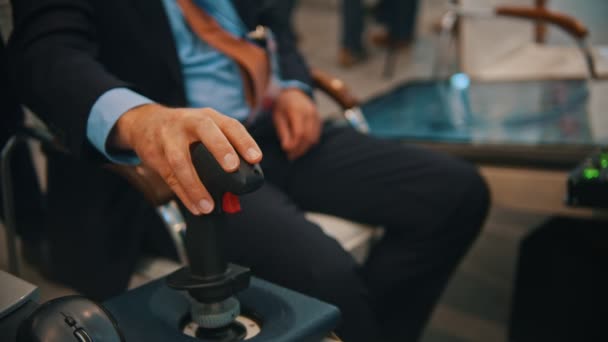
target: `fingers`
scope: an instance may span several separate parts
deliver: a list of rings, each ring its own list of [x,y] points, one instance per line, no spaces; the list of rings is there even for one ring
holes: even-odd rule
[[[191,204],[188,208],[196,208],[196,210],[190,210],[196,215],[205,214],[210,213],[213,209],[214,203],[212,198],[202,183],[193,165],[189,151],[190,141],[179,137],[173,140],[172,143],[165,145],[164,152],[165,157],[170,168],[170,172],[164,171],[168,174],[165,179],[171,187],[169,181],[177,183],[177,188],[184,192]],[[176,193],[179,198],[179,192]]]
[[[276,115],[276,123],[285,127],[282,129],[288,131],[283,135],[287,138],[281,141],[281,145],[283,149],[287,154],[288,158],[292,160],[297,158],[301,155],[301,151],[305,148],[306,141],[305,140],[306,132],[305,117],[298,112],[294,110],[287,109]],[[276,127],[279,131],[279,126]],[[279,135],[281,136],[280,130]]]
[[[310,127],[309,131],[311,132],[310,139],[311,143],[314,145],[318,144],[320,139],[322,128],[322,122],[320,117],[318,113],[314,107],[313,111],[314,111],[309,122]]]
[[[238,167],[240,162],[235,150],[227,138],[213,119],[207,116],[196,117],[194,124],[187,125],[194,130],[194,134],[191,138],[190,142],[201,141],[226,172],[234,172]]]
[[[258,163],[262,157],[260,148],[242,125],[237,121],[210,109],[172,109],[159,106],[145,106],[141,115],[137,114],[138,124],[125,124],[125,133],[133,137],[133,148],[144,163],[156,170],[188,209],[195,215],[210,213],[214,207],[214,202],[195,170],[190,153],[190,146],[193,142],[201,141],[207,148],[225,171],[230,172],[234,171],[238,168],[240,161],[237,152],[247,161],[251,163]]]
[[[321,130],[321,123],[319,117],[314,108],[310,108],[310,110],[303,112],[291,111],[286,115],[281,116],[288,119],[290,130],[292,138],[292,146],[284,147],[285,152],[290,160],[294,160],[302,156],[314,145],[318,143]]]
[[[200,215],[201,211],[196,203],[196,200],[191,198],[186,192],[178,179],[164,154],[164,152],[159,150],[153,153],[148,153],[146,160],[146,164],[156,171],[163,179],[176,195],[194,215]]]
[[[287,110],[287,116],[289,120],[289,125],[291,132],[294,147],[292,148],[295,150],[300,149],[302,144],[306,144],[307,128],[306,121],[307,119],[306,114],[295,110]]]
[[[234,119],[223,116],[219,126],[222,132],[231,144],[246,161],[252,164],[259,163],[262,158],[262,153],[260,148],[241,123]]]
[[[287,152],[291,150],[295,147],[295,141],[292,136],[291,129],[289,123],[288,117],[282,113],[276,113],[273,116],[273,120],[279,139],[282,149]]]

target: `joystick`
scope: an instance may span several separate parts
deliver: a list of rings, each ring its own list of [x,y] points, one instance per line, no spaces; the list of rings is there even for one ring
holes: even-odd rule
[[[11,289],[20,288],[13,296],[5,296],[8,302],[3,302],[0,295],[0,336],[14,340],[19,326],[23,337],[31,339],[40,336],[47,342],[53,336],[62,341],[72,337],[79,340],[115,340],[161,342],[167,341],[186,342],[229,342],[245,340],[260,342],[323,341],[338,324],[340,311],[334,306],[252,276],[249,269],[226,261],[223,248],[225,219],[240,210],[239,195],[254,191],[262,186],[264,179],[260,165],[252,165],[241,159],[239,169],[231,173],[225,172],[206,148],[201,144],[193,144],[191,148],[192,160],[198,174],[217,204],[211,214],[199,217],[186,214],[187,223],[199,220],[198,224],[189,225],[184,242],[189,265],[176,271],[166,278],[155,280],[110,299],[101,305],[79,297],[64,298],[40,307],[33,299],[35,291],[19,282],[13,287],[14,279],[4,279],[0,270],[0,287],[11,293]],[[170,190],[162,189],[152,173],[130,169],[117,172],[128,179],[156,205],[163,204]],[[242,307],[244,315],[235,320]],[[61,329],[61,334],[46,332]],[[26,319],[31,313],[33,318]]]
[[[201,143],[191,145],[190,149],[192,161],[198,175],[216,204],[212,213],[197,217],[184,211],[187,229],[184,237],[185,253],[188,265],[179,269],[163,279],[158,279],[103,303],[116,319],[127,341],[230,342],[246,340],[261,342],[321,341],[337,326],[340,314],[336,307],[318,300],[254,277],[248,268],[227,262],[223,244],[230,243],[226,234],[226,221],[240,210],[239,196],[254,191],[262,186],[264,179],[260,165],[251,165],[241,158],[239,168],[234,172],[225,172],[210,152]]]
[[[211,334],[215,336],[227,336],[240,335],[239,329],[231,325],[240,313],[240,303],[233,295],[249,287],[251,273],[249,269],[226,261],[223,248],[223,235],[226,216],[237,213],[241,210],[238,196],[254,191],[261,187],[264,181],[262,170],[258,164],[252,165],[241,158],[239,167],[235,172],[229,173],[223,170],[212,154],[199,142],[190,147],[192,161],[198,175],[216,204],[211,214],[190,218],[199,221],[197,225],[188,229],[186,233],[185,244],[189,265],[178,270],[168,276],[167,281],[168,286],[174,289],[187,291],[192,298],[190,314],[193,321],[203,330],[200,334]]]

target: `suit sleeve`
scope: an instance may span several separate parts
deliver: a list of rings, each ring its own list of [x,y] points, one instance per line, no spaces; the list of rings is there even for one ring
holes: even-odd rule
[[[259,23],[270,28],[274,34],[277,44],[279,60],[279,66],[281,74],[283,80],[296,80],[303,83],[312,88],[312,81],[308,66],[300,52],[298,50],[295,43],[294,34],[291,30],[289,23],[290,18],[287,15],[288,11],[286,8],[287,1],[277,0],[269,0],[267,1],[262,1],[262,8],[259,14]]]
[[[128,87],[128,85],[107,72],[98,60],[98,45],[96,35],[94,8],[89,0],[16,0],[12,2],[15,21],[15,28],[10,42],[9,63],[10,76],[18,91],[20,100],[40,116],[74,155],[87,158],[96,154],[86,136],[87,121],[93,105],[100,96],[111,89]]]

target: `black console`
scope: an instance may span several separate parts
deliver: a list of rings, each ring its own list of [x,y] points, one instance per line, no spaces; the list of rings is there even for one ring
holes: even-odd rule
[[[568,205],[577,206],[599,208],[608,208],[608,150],[604,149],[592,155],[587,158],[569,174],[567,185],[567,196],[566,200]]]

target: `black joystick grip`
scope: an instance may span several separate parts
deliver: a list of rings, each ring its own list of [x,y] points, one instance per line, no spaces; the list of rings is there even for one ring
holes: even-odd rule
[[[170,287],[181,290],[186,290],[198,301],[204,303],[214,303],[225,300],[237,292],[246,288],[249,284],[250,272],[247,268],[227,263],[224,253],[224,247],[225,221],[228,214],[237,212],[235,205],[240,209],[237,196],[254,191],[262,186],[264,179],[262,171],[259,165],[253,165],[241,158],[239,167],[236,171],[229,173],[223,170],[215,158],[202,143],[194,143],[190,148],[192,161],[199,177],[213,198],[215,205],[213,212],[207,215],[196,216],[186,213],[186,219],[189,228],[186,233],[185,246],[189,261],[189,267],[183,268],[170,275],[167,280]]]
[[[252,165],[239,156],[240,160],[239,168],[234,172],[229,173],[224,171],[213,155],[209,151],[202,143],[194,143],[190,148],[192,161],[200,179],[211,195],[216,205],[213,214],[220,214],[224,211],[222,204],[226,193],[236,195],[240,195],[252,192],[261,187],[264,181],[263,173],[259,164]]]

